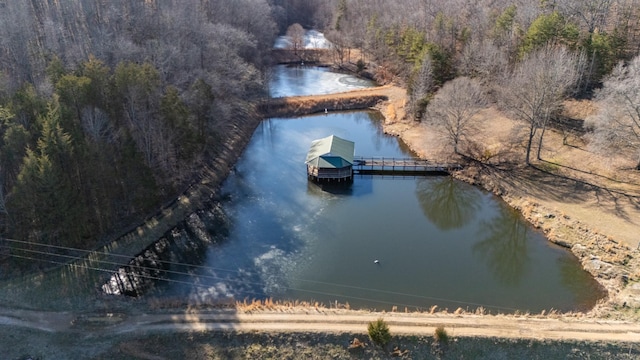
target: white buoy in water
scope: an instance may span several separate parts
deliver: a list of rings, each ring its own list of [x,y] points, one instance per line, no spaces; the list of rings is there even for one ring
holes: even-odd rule
[[[374,262],[375,264],[379,264],[379,260],[377,259],[375,259]]]

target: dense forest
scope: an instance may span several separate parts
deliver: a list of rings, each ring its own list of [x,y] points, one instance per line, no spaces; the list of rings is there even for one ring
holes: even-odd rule
[[[256,117],[255,103],[266,96],[270,49],[276,37],[294,24],[323,31],[332,42],[336,60],[369,68],[380,82],[397,81],[407,87],[411,115],[417,119],[441,119],[458,152],[471,115],[489,101],[499,104],[504,111],[529,124],[527,162],[533,145],[568,96],[591,97],[608,104],[619,120],[635,108],[637,113],[617,128],[607,121],[614,115],[602,113],[591,119],[595,142],[603,147],[640,148],[638,120],[640,61],[632,60],[640,50],[640,0],[398,0],[68,0],[0,0],[0,213],[3,236],[21,240],[83,248],[95,247],[100,236],[123,224],[137,221],[198,179],[200,168],[219,152],[238,126]]]
[[[571,97],[592,98],[602,105],[599,113],[587,119],[588,139],[594,151],[620,151],[634,158],[640,171],[640,86],[638,79],[640,61],[637,57],[640,50],[640,2],[636,0],[459,0],[447,1],[425,0],[406,0],[395,2],[380,0],[335,0],[331,22],[325,24],[326,35],[333,42],[338,61],[358,62],[363,66],[373,62],[377,80],[382,81],[400,81],[406,86],[409,97],[408,109],[413,117],[441,128],[457,152],[467,133],[473,131],[472,116],[488,101],[510,116],[527,124],[526,163],[535,155],[536,143],[541,144],[546,129],[562,111],[563,101]],[[360,57],[351,59],[352,49],[357,49]]]
[[[0,174],[2,189],[2,222],[4,236],[26,241],[85,248],[95,247],[100,236],[123,224],[139,221],[198,178],[200,166],[221,151],[225,137],[232,136],[238,125],[256,116],[251,103],[266,95],[264,84],[267,54],[279,30],[273,16],[278,7],[264,0],[213,1],[143,1],[139,0],[79,1],[29,0],[30,1],[0,1]]]

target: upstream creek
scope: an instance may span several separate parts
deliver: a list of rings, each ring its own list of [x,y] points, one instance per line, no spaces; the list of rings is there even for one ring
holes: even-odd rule
[[[207,221],[202,214],[217,214],[225,219],[203,229],[225,227],[199,237],[214,239],[203,246],[193,246],[188,254],[172,254],[171,272],[161,274],[169,280],[159,282],[143,296],[149,299],[181,299],[192,302],[208,302],[250,299],[267,299],[349,304],[351,308],[389,310],[396,306],[400,309],[427,309],[436,304],[440,308],[474,310],[481,307],[493,313],[534,312],[553,309],[561,311],[588,310],[604,295],[598,284],[580,265],[579,261],[567,250],[549,242],[516,212],[495,196],[446,176],[356,176],[351,186],[322,188],[307,180],[304,159],[312,141],[332,134],[356,142],[356,156],[413,157],[398,138],[387,135],[381,130],[381,115],[371,110],[322,114],[298,118],[273,118],[262,121],[232,172],[223,184],[215,212],[204,209],[198,221]],[[370,82],[348,75],[331,72],[327,68],[276,66],[272,74],[270,92],[274,97],[331,93],[374,85]],[[85,303],[95,295],[96,284],[79,285],[71,271],[65,271],[60,278],[65,284],[43,286],[44,280],[38,278],[29,285],[17,284],[5,288],[2,298],[8,299],[8,293],[16,294],[11,302],[29,301],[33,307],[51,307],[58,296],[63,308],[78,309],[77,302]],[[46,289],[47,298],[34,299]]]

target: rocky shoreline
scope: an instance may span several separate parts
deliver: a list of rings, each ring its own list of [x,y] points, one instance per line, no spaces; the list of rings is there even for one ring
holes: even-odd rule
[[[607,292],[607,296],[594,307],[587,315],[602,317],[622,318],[629,319],[629,315],[637,320],[640,316],[637,312],[640,307],[640,251],[629,247],[606,235],[600,233],[571,214],[564,214],[555,209],[548,208],[536,200],[519,195],[516,189],[510,188],[500,183],[500,170],[481,171],[475,166],[471,166],[453,176],[458,179],[482,188],[497,195],[518,212],[535,227],[543,231],[549,241],[571,250],[581,263],[584,269],[592,275],[603,287]]]
[[[513,185],[513,181],[504,181],[503,175],[510,170],[469,161],[464,169],[451,175],[457,179],[479,187],[498,196],[510,206],[518,211],[535,227],[543,231],[549,241],[571,250],[581,263],[584,269],[590,273],[608,293],[586,316],[640,321],[640,249],[634,249],[594,229],[573,214],[566,214],[546,206],[540,201],[529,197]],[[416,136],[411,136],[413,127],[419,124],[400,119],[396,114],[399,110],[392,104],[383,104],[380,109],[386,119],[383,128],[385,132],[399,137],[415,154],[422,154],[421,145],[416,142]],[[392,108],[393,118],[389,117],[388,108]],[[437,158],[433,161],[443,160]]]

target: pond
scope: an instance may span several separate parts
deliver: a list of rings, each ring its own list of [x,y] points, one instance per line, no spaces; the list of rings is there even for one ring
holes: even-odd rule
[[[198,269],[195,275],[176,280],[197,283],[198,287],[175,283],[163,294],[191,296],[195,301],[211,297],[262,298],[347,303],[353,308],[388,309],[393,308],[426,309],[433,305],[454,310],[459,307],[471,310],[482,307],[492,312],[538,311],[553,309],[564,311],[589,309],[602,296],[599,287],[571,253],[550,243],[515,212],[494,196],[448,177],[409,177],[357,176],[350,187],[321,188],[307,180],[304,160],[312,140],[333,134],[356,142],[356,155],[369,156],[406,157],[411,155],[396,138],[385,135],[380,128],[378,114],[369,112],[348,112],[292,119],[266,119],[256,131],[245,153],[223,187],[224,199],[223,206],[232,223],[228,239],[207,249],[204,267]]]
[[[347,74],[332,72],[329,68],[323,67],[297,66],[284,65],[278,65],[273,68],[269,85],[269,89],[271,97],[279,97],[328,94],[375,86],[375,82]]]
[[[188,298],[194,301],[255,298],[349,304],[353,308],[386,309],[427,309],[434,305],[452,310],[459,308],[473,310],[481,306],[491,312],[539,311],[553,309],[565,311],[590,309],[603,294],[597,282],[582,269],[577,259],[568,251],[550,243],[515,212],[494,196],[448,177],[356,176],[350,187],[321,188],[307,180],[304,161],[311,142],[332,134],[356,142],[356,156],[408,157],[412,155],[402,142],[381,132],[379,113],[363,111],[325,114],[295,119],[265,119],[254,134],[245,152],[222,187],[222,207],[230,222],[228,236],[208,247],[192,261],[198,265],[172,273],[168,282],[161,281],[148,298]],[[3,304],[48,309],[84,309],[96,306],[96,279],[105,269],[70,266],[51,273],[38,274],[27,281],[4,283],[0,298]],[[295,87],[281,78],[273,79],[273,93],[282,83],[282,96],[297,95],[296,91],[345,91],[356,81],[339,81],[346,75],[330,73],[327,69],[282,67],[273,73],[288,77],[297,72],[301,78],[314,78],[312,83],[294,77]],[[363,82],[360,86],[373,86]]]

